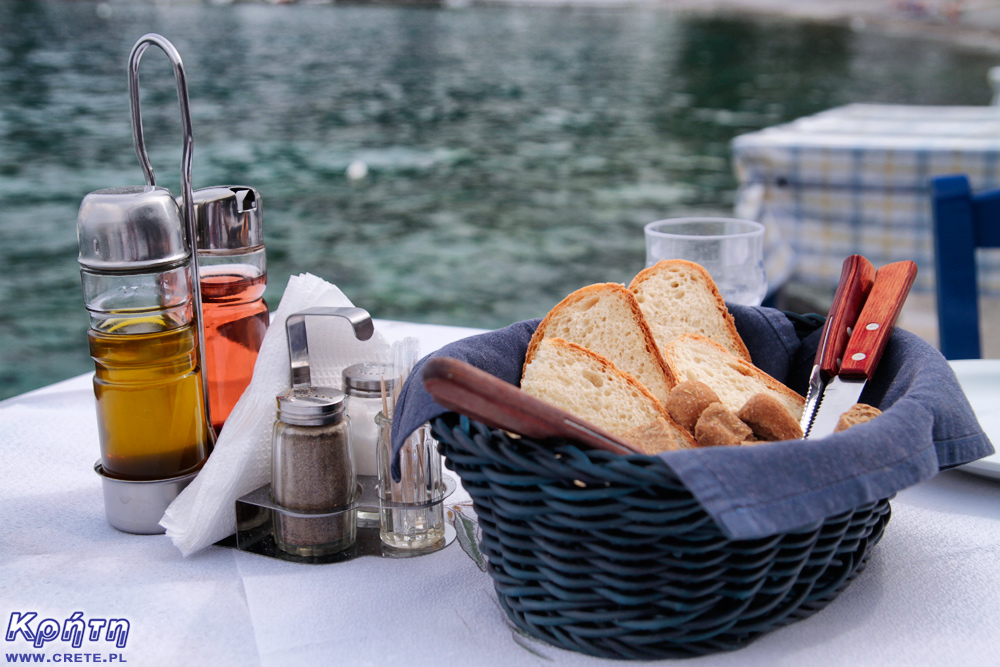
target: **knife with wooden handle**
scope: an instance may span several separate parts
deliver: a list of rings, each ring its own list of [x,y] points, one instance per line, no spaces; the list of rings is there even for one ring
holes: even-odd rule
[[[627,442],[575,416],[530,395],[519,388],[465,362],[447,357],[436,357],[428,360],[423,367],[422,378],[425,387],[435,401],[445,408],[456,411],[489,426],[532,438],[561,438],[575,440],[585,445],[618,454],[642,453]]]
[[[810,378],[806,401],[800,424],[804,437],[808,438],[824,388],[829,379],[837,375],[842,354],[846,348],[851,328],[858,317],[871,290],[876,274],[874,266],[863,256],[855,254],[846,258],[843,264],[841,277],[821,335],[821,343],[818,348]]]
[[[874,284],[853,327],[852,333],[843,354],[838,373],[827,382],[822,392],[808,438],[821,438],[833,433],[840,416],[857,402],[867,382],[875,372],[896,321],[917,274],[917,265],[910,260],[885,265],[877,271]]]

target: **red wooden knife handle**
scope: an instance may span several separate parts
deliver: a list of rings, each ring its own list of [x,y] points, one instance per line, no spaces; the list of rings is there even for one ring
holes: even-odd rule
[[[875,268],[867,259],[860,255],[851,255],[845,259],[839,284],[825,325],[821,344],[818,350],[815,363],[826,378],[838,375],[840,360],[848,342],[849,330],[854,324],[872,288],[876,274]]]
[[[876,368],[917,273],[917,265],[911,261],[901,261],[884,266],[877,271],[874,285],[856,324],[844,354],[839,375],[846,379],[869,378]]]

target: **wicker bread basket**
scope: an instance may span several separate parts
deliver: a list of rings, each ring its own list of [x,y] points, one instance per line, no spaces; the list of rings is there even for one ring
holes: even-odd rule
[[[762,634],[815,613],[835,598],[864,568],[871,549],[880,539],[891,514],[888,499],[860,506],[800,530],[752,540],[732,540],[726,537],[683,483],[662,460],[647,455],[620,456],[596,450],[583,450],[569,441],[541,443],[509,435],[452,412],[431,422],[447,465],[457,473],[472,498],[482,529],[482,549],[502,607],[514,624],[527,633],[559,647],[606,658],[649,659],[687,657],[740,648]],[[795,322],[809,330],[818,322]]]
[[[888,499],[860,507],[800,531],[747,541],[728,540],[667,465],[653,456],[617,456],[596,450],[584,451],[569,443],[556,446],[516,438],[450,412],[432,424],[448,466],[456,472],[471,497],[482,528],[482,548],[502,606],[515,625],[532,635],[560,647],[607,658],[648,659],[692,656],[739,648],[763,633],[813,614],[831,601],[865,566],[871,547],[879,541],[890,515]]]

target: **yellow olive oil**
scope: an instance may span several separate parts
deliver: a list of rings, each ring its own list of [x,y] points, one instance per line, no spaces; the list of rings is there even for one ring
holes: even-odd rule
[[[189,324],[178,328],[150,333],[129,334],[88,331],[90,352],[96,366],[94,385],[104,471],[111,476],[135,480],[169,478],[196,470],[209,455],[211,447],[210,426],[206,420],[200,368],[198,362],[196,329]]]

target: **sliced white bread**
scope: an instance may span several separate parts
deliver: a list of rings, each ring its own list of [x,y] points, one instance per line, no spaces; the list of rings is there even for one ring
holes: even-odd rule
[[[747,361],[732,354],[720,345],[707,337],[695,334],[683,334],[661,348],[663,357],[678,383],[690,380],[702,382],[715,391],[723,405],[734,413],[738,413],[752,396],[759,393],[769,394],[788,409],[795,420],[799,420],[803,411],[805,399],[800,395]]]
[[[553,308],[539,325],[530,342],[526,355],[526,366],[533,359],[542,340],[548,338],[560,338],[586,348],[608,359],[620,370],[634,377],[663,404],[674,384],[653,336],[632,293],[619,283],[602,283],[588,286],[573,292]]]
[[[661,403],[637,380],[616,368],[609,360],[586,348],[559,338],[545,338],[540,341],[530,362],[526,364],[521,383],[521,390],[578,417],[651,453],[696,446],[692,436],[672,420]]]
[[[668,343],[682,334],[693,333],[710,338],[738,357],[751,362],[750,354],[736,329],[734,321],[710,274],[700,265],[684,260],[663,260],[637,274],[629,286],[635,297],[661,351]]]

